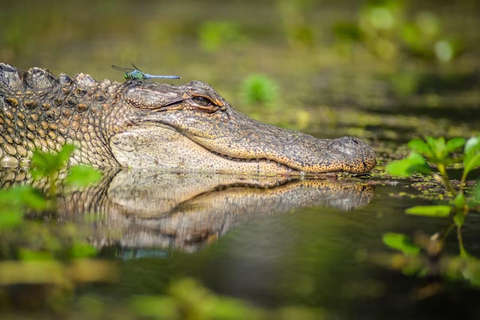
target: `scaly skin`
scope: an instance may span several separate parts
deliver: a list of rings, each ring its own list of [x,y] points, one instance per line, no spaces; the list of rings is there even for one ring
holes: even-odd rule
[[[285,174],[304,172],[314,173],[335,172],[367,173],[374,167],[376,162],[373,150],[359,139],[348,137],[332,140],[318,139],[309,135],[264,124],[249,118],[235,110],[208,84],[197,81],[177,86],[163,83],[139,81],[129,81],[122,83],[107,81],[97,82],[88,75],[80,74],[72,79],[65,74],[55,77],[47,70],[36,68],[21,72],[10,65],[0,63],[0,166],[15,166],[26,164],[34,149],[58,150],[67,142],[79,146],[70,162],[89,164],[104,167],[156,167],[187,170]]]

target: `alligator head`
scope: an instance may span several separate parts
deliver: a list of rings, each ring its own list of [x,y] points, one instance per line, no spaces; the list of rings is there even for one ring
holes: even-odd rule
[[[258,122],[238,112],[209,85],[199,81],[193,81],[187,84],[178,86],[162,83],[130,81],[125,84],[118,99],[137,111],[130,116],[131,124],[127,130],[112,137],[109,143],[117,161],[124,166],[156,166],[190,168],[205,170],[285,173],[290,172],[328,172],[341,171],[355,173],[362,173],[370,171],[376,163],[374,153],[370,147],[359,139],[348,137],[331,140],[317,139],[309,135]]]
[[[306,134],[261,123],[238,112],[209,85],[199,81],[177,86],[163,83],[140,81],[128,81],[123,84],[106,80],[99,82],[87,75],[79,74],[72,79],[65,74],[55,77],[47,70],[36,68],[20,72],[12,66],[0,63],[0,165],[16,165],[31,156],[32,149],[58,150],[62,144],[73,143],[80,147],[74,155],[72,162],[92,164],[99,166],[156,167],[201,171],[288,173],[310,172],[317,173],[341,171],[355,173],[369,172],[376,164],[374,151],[358,138],[346,137],[332,140],[318,139]]]

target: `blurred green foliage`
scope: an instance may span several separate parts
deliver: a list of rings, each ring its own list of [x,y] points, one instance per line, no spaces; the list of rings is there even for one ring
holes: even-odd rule
[[[196,281],[188,278],[175,281],[168,287],[165,295],[161,296],[139,296],[131,299],[131,305],[135,313],[144,317],[155,319],[213,320],[258,319],[297,319],[301,320],[316,319],[324,319],[325,313],[320,309],[301,307],[286,307],[272,310],[268,310],[252,306],[238,299],[220,296],[209,290]]]
[[[238,24],[226,21],[209,21],[202,24],[199,29],[199,39],[201,48],[206,51],[215,51],[229,47],[241,45],[247,41],[247,37],[242,33]]]
[[[318,1],[314,0],[277,0],[277,6],[276,6],[282,21],[284,33],[288,43],[293,48],[312,48],[315,46],[318,29],[314,28],[308,16],[311,11],[317,6]]]
[[[47,220],[57,214],[57,185],[60,179],[59,177],[75,148],[71,145],[65,145],[57,154],[47,153],[36,150],[32,156],[30,172],[32,179],[46,181],[45,189],[37,189],[30,185],[13,186],[9,189],[0,191],[0,286],[7,286],[13,285],[52,286],[56,288],[44,297],[47,308],[58,310],[63,309],[65,299],[71,295],[76,282],[111,281],[115,278],[114,265],[108,262],[88,260],[98,254],[97,249],[82,240],[82,235],[73,224],[59,224]],[[102,176],[100,172],[90,167],[82,166],[73,166],[65,179],[65,186],[76,187],[84,187],[90,184],[98,182]],[[4,296],[0,296],[0,305],[4,304]],[[37,217],[42,219],[31,219]]]
[[[337,42],[344,48],[349,48],[343,52],[348,53],[354,43],[362,44],[371,52],[381,59],[392,61],[400,58],[403,52],[407,52],[411,55],[430,60],[435,60],[441,62],[448,62],[454,59],[461,51],[460,43],[449,38],[443,31],[443,23],[437,15],[429,11],[421,11],[413,14],[409,13],[409,3],[402,0],[372,0],[366,2],[359,11],[357,23],[338,21],[333,28],[333,33]]]
[[[388,233],[384,234],[383,239],[384,243],[389,247],[402,253],[388,254],[384,253],[380,254],[376,254],[372,256],[372,261],[378,264],[394,270],[400,270],[404,275],[426,278],[444,279],[450,281],[457,281],[466,282],[475,287],[480,287],[480,260],[473,256],[467,254],[453,255],[444,254],[445,242],[446,234],[429,236],[420,232],[411,239],[407,235],[396,233]],[[417,298],[425,298],[436,293],[428,290],[419,290],[421,295]],[[461,234],[458,232],[459,240],[461,240]]]
[[[264,107],[275,108],[275,104],[278,100],[278,87],[277,83],[266,75],[258,74],[254,74],[247,77],[243,82],[242,86],[242,90],[244,98],[246,104],[250,106],[260,106]]]

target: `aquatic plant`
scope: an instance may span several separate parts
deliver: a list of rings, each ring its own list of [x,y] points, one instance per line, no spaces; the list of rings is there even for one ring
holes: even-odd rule
[[[453,222],[442,231],[430,236],[418,231],[412,239],[407,235],[399,233],[389,232],[384,234],[382,239],[384,244],[393,249],[401,252],[401,255],[376,255],[373,260],[379,264],[400,270],[405,274],[422,276],[441,275],[451,280],[458,280],[467,281],[475,286],[480,286],[480,260],[466,252],[463,242],[461,228],[469,211],[480,204],[480,187],[479,182],[470,193],[466,195],[466,178],[475,169],[480,168],[480,137],[469,138],[466,142],[464,138],[456,138],[450,139],[426,137],[426,140],[418,139],[411,140],[408,145],[412,152],[407,158],[391,162],[386,169],[389,174],[396,176],[408,176],[417,173],[433,176],[435,180],[442,183],[451,196],[451,200],[446,204],[412,207],[406,210],[406,214],[440,218],[448,217],[453,213]],[[459,256],[453,256],[443,253],[446,239],[451,231],[456,225],[457,231],[457,236],[459,247]],[[448,174],[447,167],[459,163],[463,163],[463,171],[461,179],[456,188]],[[463,154],[459,154],[455,151],[463,147]],[[431,167],[436,166],[437,171]]]
[[[434,217],[447,217],[454,213],[454,223],[457,227],[458,231],[457,235],[459,240],[460,252],[462,256],[467,256],[463,243],[460,230],[466,216],[471,208],[478,206],[480,203],[480,187],[479,183],[469,195],[465,194],[467,176],[475,169],[480,168],[480,137],[469,138],[466,142],[464,138],[454,138],[447,141],[443,138],[438,138],[426,137],[426,140],[418,139],[414,139],[407,144],[412,151],[407,158],[400,160],[391,162],[386,169],[389,174],[396,176],[408,176],[417,173],[432,175],[434,179],[442,183],[453,198],[446,204],[412,207],[406,210],[406,214]],[[463,171],[462,176],[457,188],[454,187],[448,174],[447,167],[457,163],[463,163]],[[391,240],[396,238],[386,237],[389,239],[387,245],[394,247],[392,243],[396,243],[397,249],[401,242]],[[463,155],[458,155],[453,152],[462,147],[463,147]],[[443,239],[447,236],[451,228],[449,227],[444,234]],[[435,165],[438,172],[433,170],[430,164]]]
[[[447,141],[443,138],[438,138],[426,137],[425,141],[421,139],[415,139],[410,141],[408,145],[412,152],[406,159],[395,161],[389,164],[386,169],[389,174],[396,176],[408,176],[417,173],[432,175],[434,179],[442,183],[454,198],[449,204],[443,205],[415,207],[408,209],[406,213],[435,216],[447,216],[453,211],[464,216],[468,213],[469,207],[476,205],[475,195],[472,202],[468,202],[465,193],[465,183],[468,175],[473,170],[480,167],[480,137],[471,138],[467,141],[463,138],[454,138]],[[457,163],[463,163],[463,171],[458,190],[454,188],[447,172],[447,167]],[[455,155],[454,152],[464,146],[463,155],[459,156]],[[429,163],[436,166],[438,172],[434,171]]]
[[[53,223],[48,219],[57,214],[57,187],[62,185],[64,191],[69,188],[79,188],[98,181],[103,176],[98,170],[85,166],[72,166],[67,169],[67,162],[75,148],[71,145],[65,145],[57,154],[45,153],[38,150],[34,152],[31,161],[30,175],[36,182],[26,179],[30,184],[15,186],[5,190],[0,190],[0,241],[3,245],[0,249],[0,286],[23,285],[45,286],[51,288],[46,295],[46,304],[50,309],[59,310],[65,298],[70,297],[77,282],[111,281],[115,279],[114,265],[108,262],[90,259],[98,254],[97,249],[84,241],[81,234],[73,224],[65,223],[61,224]],[[20,169],[14,173],[27,178],[25,172]],[[40,185],[44,187],[35,187],[31,184]],[[25,296],[29,295],[26,289]]]
[[[277,83],[268,77],[264,75],[258,74],[253,74],[245,79],[242,85],[242,90],[245,101],[247,105],[259,105],[269,107],[273,107],[274,103],[278,98],[278,87]]]

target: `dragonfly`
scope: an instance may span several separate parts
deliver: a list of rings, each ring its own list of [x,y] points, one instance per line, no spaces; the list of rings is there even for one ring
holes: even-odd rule
[[[125,73],[124,74],[125,79],[130,80],[139,80],[160,79],[181,79],[181,77],[176,75],[153,75],[145,73],[144,73],[137,67],[132,63],[133,68],[127,68],[121,67],[114,65],[110,66],[114,69]]]

